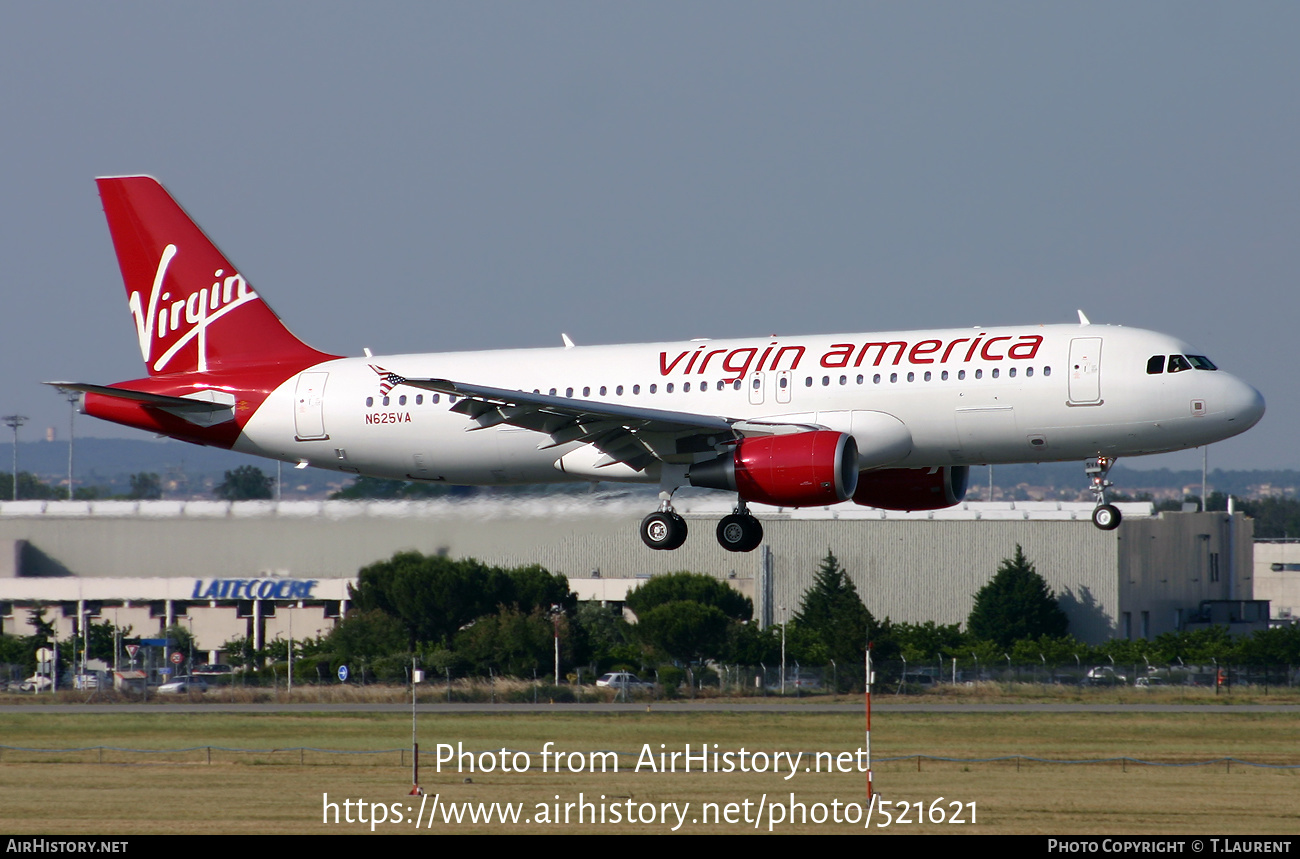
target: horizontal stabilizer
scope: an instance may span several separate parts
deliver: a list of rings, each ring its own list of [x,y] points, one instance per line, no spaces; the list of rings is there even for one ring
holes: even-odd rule
[[[62,391],[89,393],[133,401],[156,407],[196,424],[208,426],[234,419],[234,397],[224,392],[212,391],[201,391],[187,397],[179,397],[108,386],[66,382],[47,382],[45,383]]]

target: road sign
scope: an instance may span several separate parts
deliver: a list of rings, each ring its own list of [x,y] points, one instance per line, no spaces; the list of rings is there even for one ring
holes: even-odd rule
[[[50,662],[53,658],[53,652],[50,648],[42,647],[37,650],[36,655],[37,660],[41,662]]]
[[[183,653],[179,651],[176,651],[171,654],[170,659],[171,662],[176,665],[180,665],[184,661],[184,657]]]
[[[348,678],[349,674],[349,668],[345,665],[340,665],[338,669],[338,677],[341,682],[346,682]]]
[[[140,646],[137,644],[127,644],[125,648],[130,658],[134,660],[138,651]]]

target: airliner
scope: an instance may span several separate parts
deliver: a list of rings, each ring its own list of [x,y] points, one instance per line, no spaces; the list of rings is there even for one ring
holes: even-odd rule
[[[715,533],[723,549],[742,553],[760,546],[763,529],[748,504],[800,507],[852,502],[878,508],[928,511],[962,502],[971,465],[1084,459],[1098,529],[1118,528],[1121,513],[1107,501],[1108,473],[1116,458],[1186,449],[1235,436],[1257,423],[1266,409],[1262,395],[1177,338],[1146,330],[1091,324],[1082,311],[1074,323],[597,346],[575,346],[566,334],[557,348],[349,357],[321,353],[299,340],[155,178],[131,176],[97,179],[147,376],[116,384],[47,383],[81,395],[81,413],[177,439],[350,474],[455,485],[500,485],[573,481],[620,481],[658,485],[658,507],[641,520],[640,536],[650,549],[675,550],[687,539],[687,523],[673,508],[672,495],[684,485],[734,493],[735,510],[719,522]]]

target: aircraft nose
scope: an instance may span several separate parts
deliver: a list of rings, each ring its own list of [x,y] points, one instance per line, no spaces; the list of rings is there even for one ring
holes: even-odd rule
[[[1261,393],[1251,385],[1234,378],[1229,392],[1227,405],[1228,421],[1234,424],[1234,431],[1242,432],[1258,423],[1265,411],[1265,402]]]

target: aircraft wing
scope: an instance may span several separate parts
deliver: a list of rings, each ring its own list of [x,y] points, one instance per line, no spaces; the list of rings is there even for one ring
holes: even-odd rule
[[[539,450],[575,442],[591,443],[605,455],[598,466],[622,462],[639,471],[654,461],[690,463],[694,454],[715,450],[716,446],[750,435],[769,435],[816,430],[822,426],[742,420],[725,416],[689,413],[569,398],[470,384],[443,379],[410,379],[389,373],[389,382],[460,397],[451,410],[467,415],[475,422],[469,432],[503,424],[529,429],[549,436],[538,445]]]

